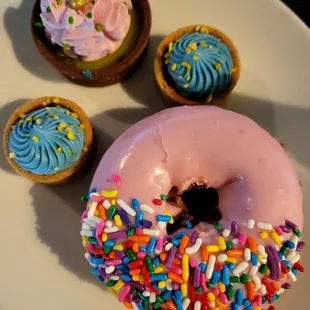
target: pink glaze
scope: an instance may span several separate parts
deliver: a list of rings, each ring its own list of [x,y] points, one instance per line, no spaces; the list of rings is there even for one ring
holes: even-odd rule
[[[67,1],[62,1],[58,2],[55,0],[41,0],[41,18],[44,25],[47,36],[53,44],[56,44],[62,47],[69,44],[70,48],[65,51],[67,55],[75,58],[80,56],[85,61],[94,61],[114,52],[119,48],[128,32],[131,19],[128,11],[133,9],[131,0],[122,1],[118,0],[96,0],[94,4],[87,0],[85,6],[79,10],[72,9]],[[95,27],[99,25],[102,25],[102,31],[97,31]],[[70,16],[74,21],[71,25],[69,21]],[[87,17],[90,12],[93,17]],[[47,8],[50,8],[51,12],[47,12]]]
[[[156,214],[163,214],[168,210],[174,215],[180,211],[165,201],[161,206],[152,205],[152,200],[163,194],[167,195],[172,186],[176,186],[182,191],[192,182],[201,177],[212,187],[219,189],[220,202],[219,207],[223,216],[222,223],[225,228],[230,228],[231,221],[236,221],[247,235],[254,235],[257,231],[256,227],[250,231],[245,228],[247,221],[251,219],[276,225],[282,224],[288,218],[302,229],[303,219],[301,189],[293,165],[280,144],[265,131],[247,117],[215,107],[179,107],[166,110],[145,119],[134,125],[115,141],[103,157],[95,175],[91,187],[98,189],[115,189],[115,184],[109,180],[115,172],[122,179],[122,186],[118,188],[118,197],[130,203],[133,198],[138,199],[140,203],[147,204],[155,210],[154,214],[145,213],[144,218],[153,222],[153,228],[160,229],[157,227]],[[200,223],[200,236],[207,244],[216,242],[218,234],[209,224]],[[161,231],[161,237],[167,236],[164,227]]]

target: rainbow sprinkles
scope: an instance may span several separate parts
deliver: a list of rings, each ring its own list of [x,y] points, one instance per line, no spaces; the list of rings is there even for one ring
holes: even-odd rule
[[[91,265],[91,271],[107,288],[118,296],[118,300],[129,309],[140,310],[164,309],[179,310],[187,309],[200,310],[220,310],[229,309],[258,310],[262,309],[275,310],[273,304],[290,285],[297,280],[296,276],[298,272],[303,272],[300,253],[305,244],[300,239],[301,233],[297,226],[288,220],[283,225],[275,226],[267,223],[255,222],[252,218],[246,225],[247,229],[259,228],[260,234],[255,238],[245,235],[237,222],[232,222],[230,228],[223,228],[220,222],[214,225],[218,235],[217,244],[204,244],[199,232],[194,228],[190,235],[185,232],[178,232],[172,236],[161,238],[159,230],[153,227],[165,228],[167,223],[173,223],[173,218],[170,213],[156,215],[157,224],[144,219],[144,213],[153,213],[155,208],[163,204],[167,196],[156,197],[149,205],[140,202],[134,197],[130,203],[118,197],[118,190],[109,191],[92,189],[82,200],[87,202],[87,209],[83,212],[81,233],[86,252],[85,256]],[[110,177],[116,186],[121,186],[121,179],[117,174]],[[264,246],[260,243],[268,238],[272,241],[270,245]],[[201,262],[197,263],[193,256],[199,253]]]

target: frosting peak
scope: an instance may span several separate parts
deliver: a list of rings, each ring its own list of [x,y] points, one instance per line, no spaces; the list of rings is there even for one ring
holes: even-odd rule
[[[16,163],[23,169],[32,173],[40,175],[44,174],[51,175],[64,170],[68,168],[78,161],[82,152],[84,144],[84,130],[76,114],[71,112],[67,109],[54,107],[42,108],[21,116],[21,120],[13,127],[9,139],[9,152]]]
[[[166,56],[167,60],[166,63],[168,72],[179,93],[183,96],[210,101],[216,96],[223,92],[231,81],[231,74],[233,70],[233,61],[229,50],[226,45],[213,35],[206,33],[200,33],[196,32],[183,35],[180,39],[170,45],[169,51]]]
[[[85,0],[81,1],[51,0],[41,0],[41,18],[47,35],[51,42],[62,47],[67,55],[71,57],[82,57],[83,61],[94,61],[112,53],[119,48],[128,32],[131,20],[129,12],[132,8],[132,4],[131,0],[122,1],[118,0]]]

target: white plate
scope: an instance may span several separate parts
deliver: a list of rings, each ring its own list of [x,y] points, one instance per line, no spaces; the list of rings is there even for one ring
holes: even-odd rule
[[[89,89],[71,84],[50,67],[36,52],[31,39],[29,25],[32,0],[0,0],[0,16],[4,23],[0,28],[1,63],[0,92],[0,126],[1,130],[12,111],[27,99],[48,95],[55,95],[70,98],[82,106],[90,117],[97,130],[101,145],[101,152],[131,124],[163,107],[155,87],[152,68],[155,47],[163,36],[181,26],[196,23],[209,24],[221,29],[233,39],[240,53],[242,64],[241,78],[230,100],[232,109],[250,116],[281,141],[294,159],[303,186],[304,198],[305,224],[310,218],[309,206],[310,194],[307,190],[310,186],[310,148],[309,144],[310,124],[310,33],[306,26],[279,1],[273,0],[151,0],[153,15],[152,39],[147,61],[134,77],[126,83],[103,89]],[[90,177],[73,185],[58,187],[36,185],[12,172],[1,153],[0,161],[1,175],[0,181],[1,203],[0,232],[1,249],[0,268],[0,310],[93,309],[124,309],[109,293],[105,292],[89,273],[89,268],[84,258],[79,233],[80,212],[85,207],[78,199],[88,188]],[[292,290],[284,295],[277,303],[277,309],[307,309],[308,275],[302,275]],[[309,246],[304,253],[304,264],[309,268],[310,250]],[[310,236],[310,226],[306,224],[304,236],[307,242]]]

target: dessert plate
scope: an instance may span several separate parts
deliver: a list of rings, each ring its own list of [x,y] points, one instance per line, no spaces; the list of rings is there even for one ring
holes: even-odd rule
[[[232,95],[228,97],[229,108],[252,118],[284,144],[294,161],[303,188],[305,221],[304,241],[308,242],[310,238],[310,229],[307,223],[310,218],[310,194],[307,190],[310,186],[310,145],[309,141],[310,125],[310,86],[310,31],[284,4],[276,0],[241,0],[237,1],[221,0],[150,0],[153,16],[152,36],[147,58],[143,65],[132,78],[123,83],[106,88],[90,89],[75,85],[66,80],[39,56],[32,41],[30,31],[30,14],[34,0],[1,0],[0,7],[2,26],[0,30],[1,73],[0,84],[0,128],[3,132],[6,121],[16,108],[29,99],[49,95],[61,96],[75,101],[85,110],[95,127],[98,140],[98,160],[112,141],[131,125],[144,117],[164,108],[155,81],[152,69],[156,47],[165,35],[182,26],[201,23],[213,26],[225,32],[234,42],[240,54],[242,66],[241,77]],[[124,309],[110,292],[104,291],[90,274],[88,265],[83,256],[83,250],[79,234],[81,213],[85,206],[78,198],[88,190],[93,171],[74,184],[55,187],[36,184],[16,175],[6,162],[1,151],[0,158],[0,190],[2,202],[0,222],[0,238],[2,249],[0,272],[2,280],[0,286],[0,310],[30,309],[34,310],[45,309]],[[306,309],[309,284],[307,274],[302,274],[291,290],[276,303],[276,309]],[[306,247],[303,257],[303,264],[309,269],[310,249]]]

